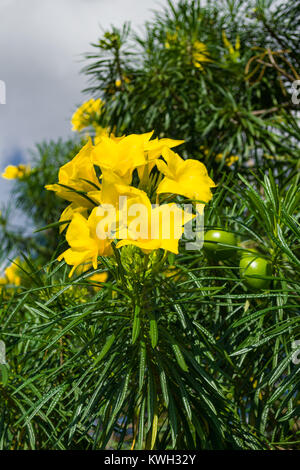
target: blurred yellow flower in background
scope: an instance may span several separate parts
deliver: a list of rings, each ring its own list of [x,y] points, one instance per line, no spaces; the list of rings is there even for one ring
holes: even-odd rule
[[[11,285],[20,286],[21,284],[20,270],[19,265],[20,267],[20,259],[16,258],[10,266],[5,269],[4,273],[4,277],[0,278],[0,286],[7,285]]]
[[[197,40],[193,42],[192,49],[192,54],[193,62],[194,66],[200,70],[200,71],[204,71],[204,68],[202,64],[206,62],[213,62],[208,51],[207,46],[203,43]]]
[[[72,128],[73,131],[80,131],[86,127],[88,127],[97,116],[100,112],[104,104],[101,99],[90,99],[90,100],[82,104],[75,112],[72,117],[71,122],[73,127]]]
[[[226,34],[225,30],[222,30],[222,37],[224,45],[228,51],[228,53],[226,57],[230,59],[234,62],[235,62],[239,59],[240,55],[240,51],[239,53],[240,47],[240,39],[238,35],[236,39],[235,45],[234,48],[228,39],[226,35]]]
[[[5,170],[2,174],[2,177],[6,179],[17,179],[21,178],[30,173],[30,166],[28,165],[21,164],[17,166],[15,166],[11,165],[7,166]]]
[[[235,162],[239,160],[239,157],[235,155],[232,155],[228,157],[225,157],[225,163],[228,167],[232,166]],[[217,162],[221,162],[223,159],[223,155],[222,153],[218,153],[215,157],[215,159]]]
[[[178,41],[178,35],[175,31],[175,33],[167,32],[166,35],[166,39],[165,46],[168,50],[170,48],[172,44]]]

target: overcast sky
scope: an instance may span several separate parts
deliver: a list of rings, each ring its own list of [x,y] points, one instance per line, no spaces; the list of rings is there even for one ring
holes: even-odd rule
[[[87,99],[81,92],[87,84],[85,76],[79,73],[83,65],[82,54],[92,50],[90,43],[96,41],[101,33],[100,26],[106,29],[111,25],[120,26],[126,21],[130,21],[135,29],[141,28],[144,22],[153,16],[152,9],[159,10],[166,4],[166,0],[0,0],[0,79],[6,83],[6,104],[0,104],[0,172],[10,163],[16,164],[29,159],[28,149],[33,147],[35,143],[44,139],[67,137],[72,134],[70,127],[70,118],[77,105]],[[0,178],[0,203],[6,200],[11,183]]]

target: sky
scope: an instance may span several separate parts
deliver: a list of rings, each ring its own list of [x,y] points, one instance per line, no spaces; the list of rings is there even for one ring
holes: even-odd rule
[[[29,149],[33,149],[35,142],[71,136],[70,118],[77,106],[88,98],[81,92],[87,85],[86,77],[79,72],[84,65],[83,54],[92,51],[91,43],[97,41],[101,34],[101,28],[108,29],[111,25],[120,26],[126,21],[130,21],[134,29],[140,29],[146,20],[151,19],[154,10],[161,10],[166,4],[166,0],[0,0],[0,84],[4,81],[6,88],[6,104],[0,104],[0,172],[9,164],[17,164],[30,161]],[[0,178],[0,204],[7,201],[9,192],[12,186],[11,182]],[[0,103],[2,102],[0,86]]]

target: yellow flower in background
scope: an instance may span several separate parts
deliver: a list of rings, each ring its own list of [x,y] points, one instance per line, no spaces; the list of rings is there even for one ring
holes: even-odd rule
[[[232,155],[228,157],[225,157],[225,163],[228,167],[232,166],[235,162],[239,160],[239,157],[234,155]],[[221,162],[223,159],[223,155],[222,153],[218,153],[215,157],[215,159],[217,162]]]
[[[203,152],[205,156],[208,156],[209,152],[209,149],[202,145],[202,146],[199,147],[199,149]]]
[[[166,35],[166,39],[165,46],[168,50],[174,43],[176,43],[178,39],[178,34],[176,32],[174,33],[167,32]]]
[[[181,195],[186,197],[203,203],[207,203],[213,197],[210,188],[215,187],[214,183],[208,175],[207,170],[204,164],[196,160],[190,159],[184,160],[177,154],[171,150],[165,148],[162,154],[165,161],[161,160],[157,160],[156,164],[160,172],[164,174],[165,178],[162,180],[157,189],[157,194],[169,193]]]
[[[92,212],[88,219],[79,213],[75,213],[69,226],[66,235],[66,239],[70,247],[58,257],[58,261],[65,259],[66,263],[73,266],[73,267],[69,275],[71,277],[76,268],[80,265],[87,262],[91,263],[94,269],[97,269],[98,261],[98,256],[110,256],[112,253],[111,240],[107,239],[100,239],[97,234],[97,225],[102,218],[97,216],[97,207]]]
[[[58,184],[46,185],[45,188],[56,192],[58,196],[69,201],[85,207],[92,207],[93,204],[85,197],[75,192],[78,191],[86,193],[100,189],[100,184],[98,179],[92,162],[91,155],[94,148],[90,139],[88,142],[72,160],[60,168],[59,173],[59,180]]]
[[[118,88],[121,87],[122,83],[123,82],[119,79],[118,78],[115,82],[115,86]]]
[[[90,99],[90,100],[82,104],[75,112],[72,117],[71,122],[73,127],[72,128],[73,131],[80,131],[91,124],[93,119],[95,119],[100,112],[103,106],[103,103],[101,99]]]
[[[197,40],[193,42],[192,49],[192,54],[193,62],[194,66],[200,70],[200,71],[204,71],[203,65],[202,64],[206,62],[213,62],[208,51],[207,46],[203,43]]]
[[[6,179],[17,179],[21,178],[30,173],[30,166],[28,165],[21,164],[17,166],[15,166],[11,165],[7,166],[5,170],[2,174],[2,177]]]
[[[5,269],[4,273],[4,277],[0,278],[0,285],[12,285],[19,286],[21,285],[20,268],[19,269],[20,263],[20,259],[16,258],[10,266]]]
[[[232,46],[226,35],[226,34],[225,30],[222,30],[222,37],[224,45],[227,49],[229,53],[228,56],[231,60],[235,62],[239,59],[240,55],[239,51],[240,49],[240,39],[238,35],[236,39],[235,47]]]
[[[226,165],[228,166],[232,166],[235,162],[239,160],[239,157],[237,156],[232,155],[226,159]]]

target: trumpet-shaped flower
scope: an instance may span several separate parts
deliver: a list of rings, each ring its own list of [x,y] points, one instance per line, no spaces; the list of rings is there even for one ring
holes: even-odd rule
[[[133,170],[137,168],[142,171],[145,165],[152,164],[151,169],[155,160],[160,157],[162,151],[165,147],[170,148],[185,142],[181,140],[165,139],[157,139],[150,140],[154,131],[143,134],[134,134],[121,138],[117,138],[113,135],[110,136],[103,134],[99,140],[92,153],[92,159],[93,163],[99,166],[104,174],[105,171],[113,172],[117,176],[121,178],[124,184],[130,184]]]
[[[117,178],[112,174],[108,174],[103,176],[103,183],[101,195],[101,203],[98,209],[99,214],[105,215],[105,219],[100,223],[106,222],[106,226],[109,227],[114,238],[127,238],[128,234],[128,225],[135,217],[136,210],[140,209],[143,211],[147,211],[151,210],[151,204],[147,194],[143,191],[132,186],[122,184],[121,180]]]
[[[66,240],[68,241],[70,248],[68,249],[58,257],[58,261],[65,259],[66,263],[73,266],[73,267],[69,275],[71,277],[75,269],[80,265],[84,263],[91,263],[94,269],[96,269],[98,264],[98,256],[110,256],[112,253],[111,240],[104,238],[99,238],[97,231],[97,224],[101,221],[101,217],[97,216],[97,209],[95,207],[87,220],[81,213],[75,213],[66,233]]]
[[[214,183],[208,175],[205,165],[197,160],[190,159],[184,160],[176,153],[169,149],[163,149],[163,157],[165,161],[161,160],[157,160],[156,164],[160,172],[164,174],[165,178],[162,180],[157,189],[157,194],[161,194],[166,193],[182,195],[190,199],[196,200],[203,203],[207,203],[212,198],[212,194],[210,188],[215,187]]]
[[[123,179],[124,184],[129,184],[131,181],[132,173],[134,169],[147,163],[145,157],[144,151],[145,145],[151,137],[153,133],[148,133],[139,135],[135,134],[130,135],[118,140],[111,137],[103,136],[100,141],[95,147],[92,153],[92,160],[94,164],[99,166],[102,171],[107,170],[112,171]]]
[[[58,184],[48,185],[45,188],[56,192],[58,196],[71,202],[74,202],[78,205],[83,205],[90,208],[93,205],[88,197],[77,193],[79,192],[86,193],[100,189],[100,185],[91,159],[91,154],[94,148],[90,139],[88,142],[72,160],[60,168],[59,173],[59,180]]]
[[[59,221],[61,224],[59,228],[60,233],[64,230],[67,224],[70,223],[76,213],[80,213],[81,214],[85,217],[87,217],[87,208],[81,206],[77,206],[75,203],[71,203],[71,204],[67,206],[65,210],[62,213]]]
[[[235,155],[231,155],[231,156],[225,158],[225,161],[226,165],[230,167],[231,166],[237,161],[239,160],[239,157]],[[224,158],[222,153],[218,153],[215,158],[215,159],[217,162],[221,162],[223,159]]]
[[[148,162],[152,162],[158,158],[162,155],[162,152],[165,147],[170,148],[172,148],[184,143],[184,140],[177,140],[166,138],[159,139],[157,138],[147,142],[145,146],[145,151],[147,155],[147,158],[146,156]]]
[[[222,30],[222,37],[224,45],[228,51],[228,54],[225,56],[234,62],[237,62],[240,56],[240,51],[239,53],[240,45],[240,39],[238,35],[236,39],[235,47],[234,48],[228,39],[225,30]]]
[[[144,210],[137,221],[132,220],[128,227],[128,238],[118,241],[117,248],[128,245],[133,245],[139,247],[143,252],[148,253],[159,248],[178,254],[178,244],[184,230],[184,225],[195,216],[180,209],[176,204],[172,203],[159,206],[154,208],[147,206],[145,212]],[[142,226],[139,233],[135,230],[137,223]]]

